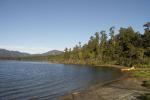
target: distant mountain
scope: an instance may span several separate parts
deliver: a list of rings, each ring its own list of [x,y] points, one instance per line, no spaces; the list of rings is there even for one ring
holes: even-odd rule
[[[16,51],[11,51],[4,49],[0,49],[0,58],[7,57],[16,57],[29,56],[30,54],[22,52]]]
[[[40,55],[45,55],[43,56],[48,55],[58,55],[63,53],[63,51],[56,50],[53,50],[49,51],[45,53],[44,53]]]
[[[0,49],[0,58],[7,58],[11,57],[9,58],[14,57],[18,57],[31,56],[41,56],[54,55],[58,55],[64,53],[62,51],[56,50],[52,50],[42,54],[31,54],[17,51],[12,51],[4,49]]]

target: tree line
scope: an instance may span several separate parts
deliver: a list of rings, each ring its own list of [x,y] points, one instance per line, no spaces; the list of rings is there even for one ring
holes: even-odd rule
[[[118,34],[115,33],[115,27],[110,27],[108,35],[105,30],[98,32],[96,32],[93,37],[92,35],[89,40],[86,44],[81,45],[81,42],[73,47],[72,49],[70,48],[65,48],[65,52],[62,57],[61,55],[61,60],[63,63],[80,64],[88,64],[92,65],[107,64],[115,64],[120,65],[131,66],[141,64],[146,65],[150,65],[150,22],[147,23],[143,25],[145,27],[144,32],[142,35],[140,32],[133,31],[135,30],[131,27],[125,28],[120,28]]]
[[[131,67],[132,66],[146,66],[150,67],[150,22],[148,22],[142,26],[144,26],[144,33],[136,32],[132,27],[124,28],[120,28],[118,32],[116,34],[115,27],[111,27],[109,30],[109,33],[105,33],[107,32],[103,30],[99,32],[97,32],[92,36],[90,38],[88,42],[84,44],[80,44],[82,43],[80,42],[72,48],[65,48],[64,53],[59,55],[39,56],[30,56],[18,58],[20,60],[32,60],[47,61],[57,63],[76,64],[80,64],[99,65],[109,64],[118,65],[122,65]]]

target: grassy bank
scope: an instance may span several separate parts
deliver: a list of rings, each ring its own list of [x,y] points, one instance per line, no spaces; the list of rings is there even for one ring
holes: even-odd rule
[[[104,85],[99,85],[93,86],[83,91],[77,91],[67,95],[60,98],[62,100],[117,100],[115,99],[124,100],[133,100],[131,99],[138,100],[150,100],[150,68],[146,68],[147,69],[145,72],[145,68],[136,68],[135,70],[126,71],[123,73],[126,73],[125,77],[123,77],[115,81],[110,82]],[[116,65],[98,65],[97,67],[107,66],[110,67],[115,67],[116,69]],[[124,68],[124,66],[117,66],[117,68]]]
[[[134,71],[130,74],[134,77],[140,78],[138,77],[145,78],[150,78],[150,71],[146,71],[140,70],[141,71],[137,70],[139,71]],[[149,69],[150,69],[150,68],[149,67]]]
[[[139,79],[139,78],[143,79],[142,84],[141,85],[145,87],[150,89],[150,68],[144,67],[142,68],[137,68],[137,70],[136,71],[132,71],[130,74],[131,76],[136,78]],[[150,92],[145,94],[144,94],[139,97],[141,100],[150,100]]]

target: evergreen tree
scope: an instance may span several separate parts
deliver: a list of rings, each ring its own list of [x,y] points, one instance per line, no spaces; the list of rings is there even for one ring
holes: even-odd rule
[[[136,64],[150,64],[150,23],[146,23],[145,25],[144,23],[145,30],[144,34],[138,33],[140,32],[135,32],[132,27],[124,28],[120,28],[119,33],[115,35],[115,28],[113,27],[112,26],[109,30],[109,34],[110,38],[108,40],[107,36],[106,31],[96,32],[93,37],[92,35],[89,40],[86,44],[81,45],[81,42],[77,45],[71,50],[71,47],[70,49],[66,48],[65,49],[64,55],[62,59],[64,59],[63,61],[67,63],[84,64],[108,64],[108,63],[112,64],[116,64],[128,66],[132,66]],[[59,56],[58,55],[55,59],[57,58],[57,60]],[[50,58],[51,59],[54,57]]]

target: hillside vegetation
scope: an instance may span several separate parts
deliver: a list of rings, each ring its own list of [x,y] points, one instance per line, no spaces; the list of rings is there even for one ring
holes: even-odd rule
[[[92,65],[109,64],[121,65],[128,66],[135,66],[133,65],[140,66],[150,66],[150,23],[146,23],[144,26],[145,28],[144,33],[136,32],[132,27],[124,28],[120,28],[118,33],[115,33],[115,29],[116,28],[112,27],[109,29],[109,33],[106,33],[106,31],[96,32],[95,35],[90,37],[89,41],[85,44],[81,45],[81,42],[71,49],[72,48],[65,48],[64,53],[59,55],[44,56],[40,57],[39,58],[46,60],[46,61],[63,63],[74,64],[88,64]],[[35,57],[33,57],[27,57],[23,59],[28,59],[28,60]],[[34,58],[36,58],[37,60],[37,57]]]
[[[120,28],[119,32],[117,35],[115,32],[115,28],[113,27],[112,26],[109,30],[109,36],[110,38],[108,40],[108,34],[106,34],[106,31],[96,32],[95,35],[90,37],[90,39],[86,45],[85,43],[82,47],[80,41],[79,44],[75,46],[72,50],[67,48],[65,49],[64,60],[65,63],[69,63],[88,64],[95,64],[93,65],[102,64],[115,64],[128,66],[139,65],[139,64],[146,65],[150,65],[150,23],[146,23],[144,26],[146,27],[144,33],[144,34],[134,31],[132,27],[124,28]]]

